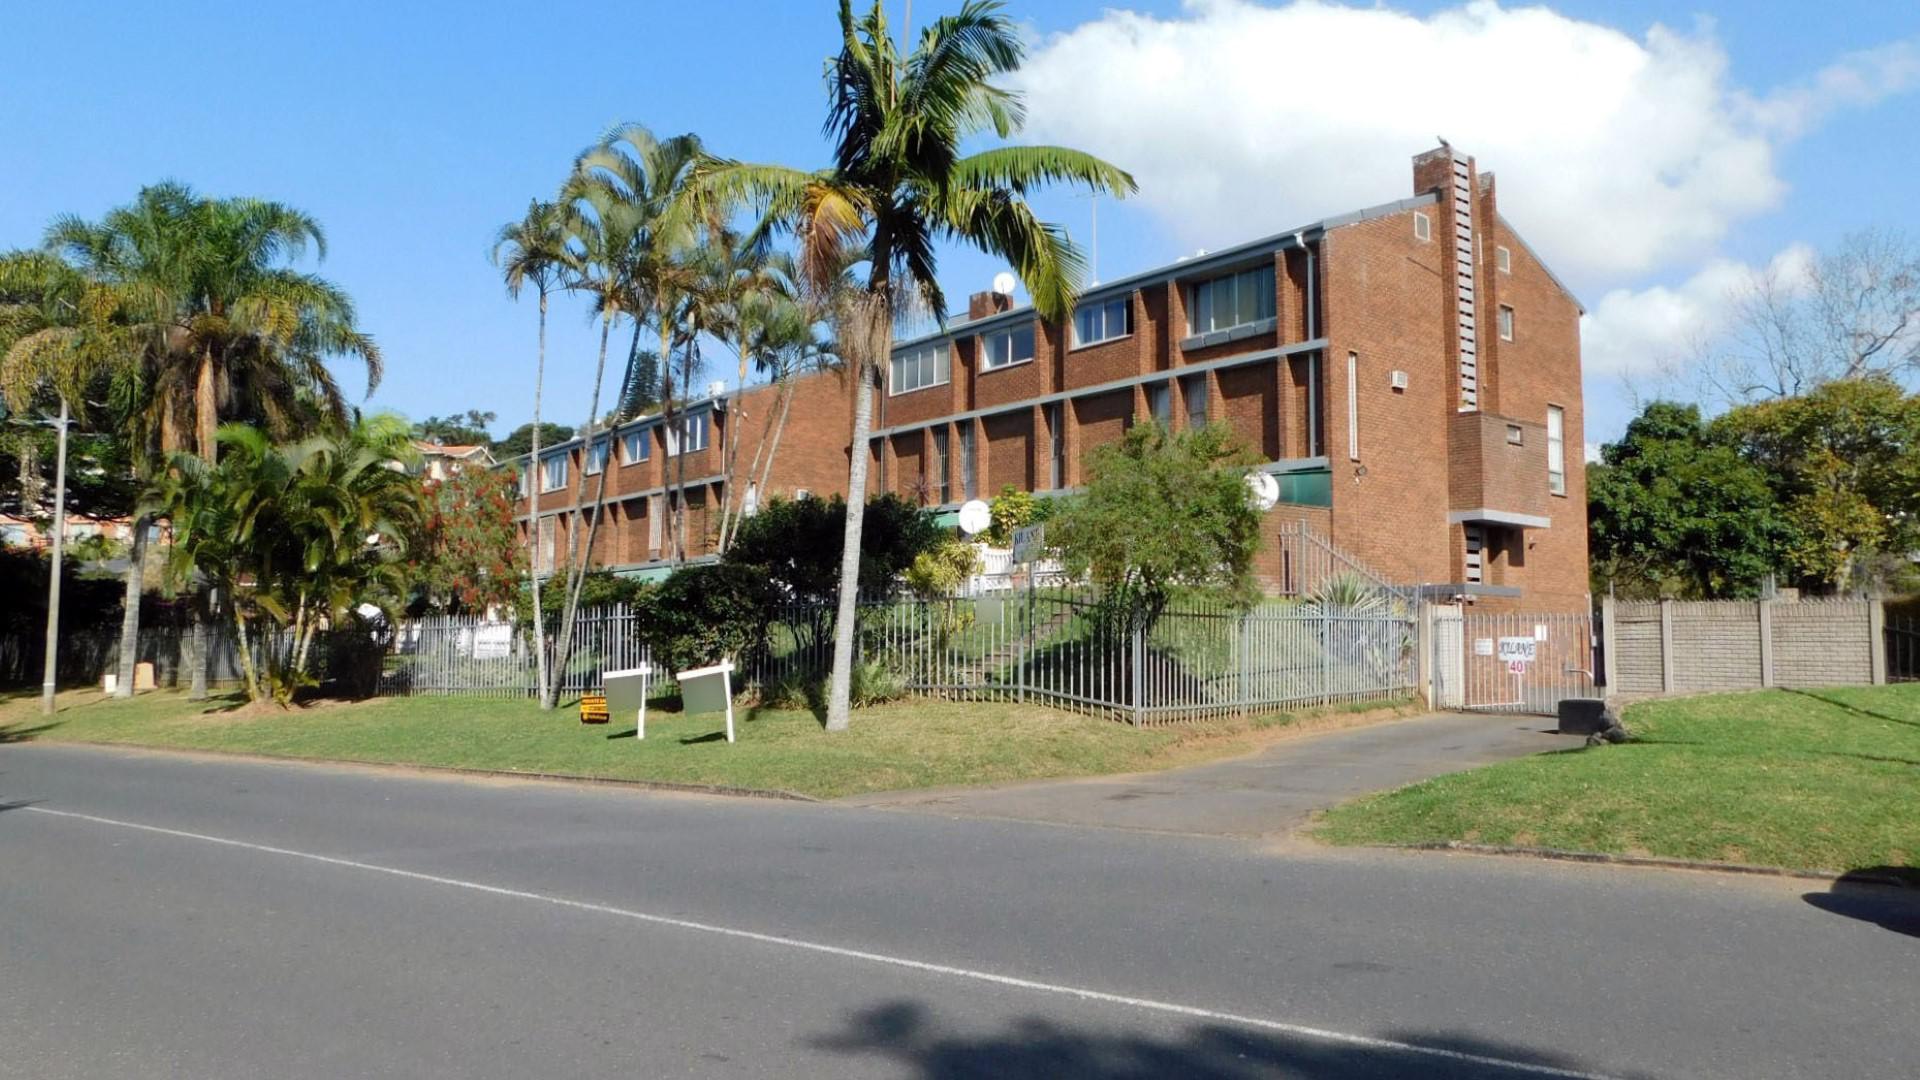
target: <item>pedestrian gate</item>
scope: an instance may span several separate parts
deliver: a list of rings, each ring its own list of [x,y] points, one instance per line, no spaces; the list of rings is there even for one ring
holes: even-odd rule
[[[1431,682],[1435,707],[1494,712],[1554,715],[1562,698],[1595,696],[1591,615],[1584,613],[1544,613],[1484,612],[1456,605],[1435,605],[1432,609]]]

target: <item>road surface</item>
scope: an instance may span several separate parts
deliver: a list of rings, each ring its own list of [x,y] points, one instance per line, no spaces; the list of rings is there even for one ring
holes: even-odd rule
[[[1920,1060],[1920,912],[1904,894],[1830,895],[1822,885],[1443,856],[1278,850],[1257,843],[809,805],[18,744],[0,748],[0,1075],[11,1077],[967,1077],[1192,1077],[1897,1076]]]

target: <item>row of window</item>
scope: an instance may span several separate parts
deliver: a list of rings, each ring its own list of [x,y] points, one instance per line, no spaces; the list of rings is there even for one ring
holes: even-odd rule
[[[1193,335],[1225,330],[1276,317],[1275,268],[1270,264],[1196,283],[1188,291],[1188,334]],[[945,343],[935,342],[892,356],[889,389],[895,395],[951,383],[951,359]],[[1122,296],[1080,305],[1073,312],[1072,345],[1077,348],[1126,337],[1134,331],[1131,298]],[[986,335],[982,341],[981,371],[991,371],[1031,361],[1035,355],[1035,331],[1032,323]]]
[[[623,465],[631,466],[650,460],[653,430],[658,427],[664,432],[666,457],[682,454],[682,442],[687,453],[707,449],[710,437],[710,413],[702,411],[678,418],[671,424],[654,425],[626,433],[621,437]],[[541,464],[542,493],[557,490],[567,485],[570,466],[570,451],[543,457]],[[584,468],[587,476],[596,475],[605,470],[612,444],[609,437],[599,437],[587,451]],[[520,478],[521,491],[530,489],[530,466],[524,466]]]

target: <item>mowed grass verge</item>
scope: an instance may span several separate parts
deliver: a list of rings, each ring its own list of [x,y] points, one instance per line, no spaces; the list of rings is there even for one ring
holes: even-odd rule
[[[1907,869],[1920,865],[1920,684],[1799,691],[1776,690],[1648,702],[1629,707],[1623,719],[1635,738],[1626,744],[1552,753],[1458,773],[1356,801],[1327,813],[1314,835],[1335,844],[1401,844],[1451,841],[1742,863],[1798,870],[1839,872],[1867,868]]]
[[[233,696],[198,703],[166,690],[119,702],[92,690],[61,693],[54,717],[41,717],[35,695],[17,694],[0,700],[0,743],[26,741],[114,744],[370,763],[445,767],[786,791],[825,799],[879,791],[1157,770],[1247,752],[1302,723],[1301,715],[1273,714],[1241,722],[1140,730],[1118,722],[1028,705],[912,699],[855,711],[851,731],[829,735],[811,711],[736,708],[738,743],[724,742],[722,718],[649,708],[646,740],[635,741],[632,724],[582,725],[571,703],[547,713],[521,699],[419,697],[319,704],[298,710],[240,706]],[[1309,725],[1337,721],[1355,708],[1310,715]],[[1369,711],[1395,704],[1372,701]]]

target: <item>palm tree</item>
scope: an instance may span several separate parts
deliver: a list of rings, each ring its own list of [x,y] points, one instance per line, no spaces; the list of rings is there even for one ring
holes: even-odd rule
[[[316,219],[282,203],[250,198],[206,199],[180,183],[168,182],[143,189],[131,205],[110,211],[98,224],[70,216],[54,220],[45,242],[117,294],[120,318],[144,337],[138,404],[142,459],[148,466],[190,446],[204,463],[216,459],[218,426],[228,418],[257,422],[277,439],[347,425],[347,404],[326,363],[332,357],[360,359],[367,371],[367,394],[377,386],[383,368],[379,349],[358,326],[353,304],[344,291],[322,277],[292,268],[310,246],[324,260],[326,239]],[[145,517],[136,520],[121,639],[119,693],[130,694],[146,529]],[[194,662],[194,693],[204,694],[203,664]]]
[[[687,292],[699,279],[688,257],[693,231],[690,227],[662,228],[665,212],[678,196],[688,171],[701,157],[700,141],[691,134],[661,140],[638,123],[618,126],[578,157],[561,194],[571,261],[567,287],[587,293],[601,322],[601,338],[587,421],[581,433],[583,445],[593,452],[611,328],[620,317],[652,322],[659,333],[663,361],[683,339],[678,326]],[[570,655],[574,619],[600,519],[609,469],[602,469],[591,509],[586,500],[587,470],[582,469],[577,480],[568,548],[568,574],[556,655],[563,666]],[[620,398],[623,404],[636,399],[636,365],[646,355],[636,346],[630,350]],[[660,390],[672,424],[671,364],[663,364],[668,372]]]
[[[276,445],[259,428],[237,423],[224,424],[215,435],[226,451],[213,466],[193,454],[177,453],[149,491],[148,507],[173,519],[176,541],[172,554],[178,573],[197,571],[220,585],[227,595],[249,700],[289,702],[295,692],[314,683],[308,669],[312,640],[322,624],[338,625],[367,596],[394,595],[404,581],[400,555],[419,524],[423,508],[416,478],[392,465],[413,455],[407,422],[391,415],[356,420],[349,429]]]
[[[965,242],[1007,260],[1022,278],[1040,316],[1057,321],[1070,316],[1085,262],[1059,226],[1040,221],[1024,199],[1029,191],[1061,181],[1122,197],[1136,189],[1129,174],[1089,154],[1057,147],[999,147],[962,155],[965,140],[988,131],[1004,139],[1021,127],[1025,111],[1017,96],[989,81],[1016,70],[1025,56],[1020,36],[996,0],[967,0],[958,13],[938,19],[922,30],[911,54],[903,57],[890,36],[880,0],[857,19],[848,0],[839,3],[840,51],[828,64],[829,112],[824,129],[835,145],[832,164],[816,171],[724,161],[703,162],[692,188],[699,202],[714,206],[754,200],[766,211],[765,228],[792,230],[798,237],[804,272],[817,281],[835,273],[850,249],[868,249],[865,291],[841,311],[839,342],[856,378],[848,498],[827,729],[847,728],[859,557],[875,375],[890,353],[895,318],[919,301],[944,319],[945,299],[937,281],[937,241]]]
[[[564,216],[554,202],[532,200],[524,217],[501,227],[492,253],[495,264],[501,268],[509,296],[516,298],[529,282],[537,290],[539,319],[536,377],[528,471],[528,542],[537,671],[538,700],[542,708],[551,708],[549,663],[541,601],[541,573],[539,544],[540,438],[549,297],[571,265]]]

